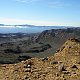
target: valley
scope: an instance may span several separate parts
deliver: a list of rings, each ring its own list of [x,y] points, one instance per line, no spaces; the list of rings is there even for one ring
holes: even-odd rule
[[[30,34],[26,33],[14,33],[0,34],[0,63],[2,64],[6,63],[7,64],[12,63],[10,64],[15,63],[17,63],[23,60],[29,59],[35,57],[39,58],[43,58],[48,57],[54,55],[55,52],[58,51],[58,50],[64,43],[67,39],[72,38],[76,38],[80,40],[80,34],[79,36],[80,30],[80,28],[69,28],[65,29],[54,29],[46,30],[40,33],[28,33]]]
[[[40,33],[29,33],[31,34],[23,33],[16,33],[0,34],[0,80],[79,80],[80,78],[80,33],[80,28],[69,28],[65,29],[54,29],[46,30]]]

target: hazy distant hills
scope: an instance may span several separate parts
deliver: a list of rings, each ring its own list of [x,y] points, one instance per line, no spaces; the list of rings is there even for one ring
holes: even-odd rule
[[[65,28],[69,26],[39,26],[26,24],[20,25],[12,25],[0,24],[0,26],[4,26],[5,28],[5,26],[10,27],[11,26],[15,27],[22,26],[23,28],[26,27],[48,27],[61,28]]]
[[[15,33],[19,32],[26,33],[36,33],[41,32],[45,30],[54,29],[64,29],[68,27],[66,26],[38,26],[25,24],[23,25],[10,25],[0,24],[0,33]]]

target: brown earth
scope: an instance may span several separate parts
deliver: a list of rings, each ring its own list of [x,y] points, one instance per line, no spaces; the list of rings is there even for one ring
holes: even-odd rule
[[[0,67],[0,80],[80,80],[80,42],[76,39],[71,39],[67,40],[63,46],[58,50],[56,52],[53,56],[48,57],[44,58],[32,58],[25,61],[20,62],[15,64],[1,64]]]

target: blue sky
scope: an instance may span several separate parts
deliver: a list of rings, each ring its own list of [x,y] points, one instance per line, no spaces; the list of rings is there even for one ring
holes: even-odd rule
[[[59,26],[57,25],[64,26],[80,26],[80,0],[0,0],[0,23],[3,24],[26,24],[41,25],[54,25]]]

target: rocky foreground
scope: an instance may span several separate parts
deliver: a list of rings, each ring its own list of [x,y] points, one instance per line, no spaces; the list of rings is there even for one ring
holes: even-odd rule
[[[48,57],[44,58],[32,58],[25,61],[20,62],[15,64],[0,64],[0,80],[80,80],[80,42],[76,39],[70,39],[68,40],[67,40],[63,46],[58,50],[56,52],[53,56]]]

